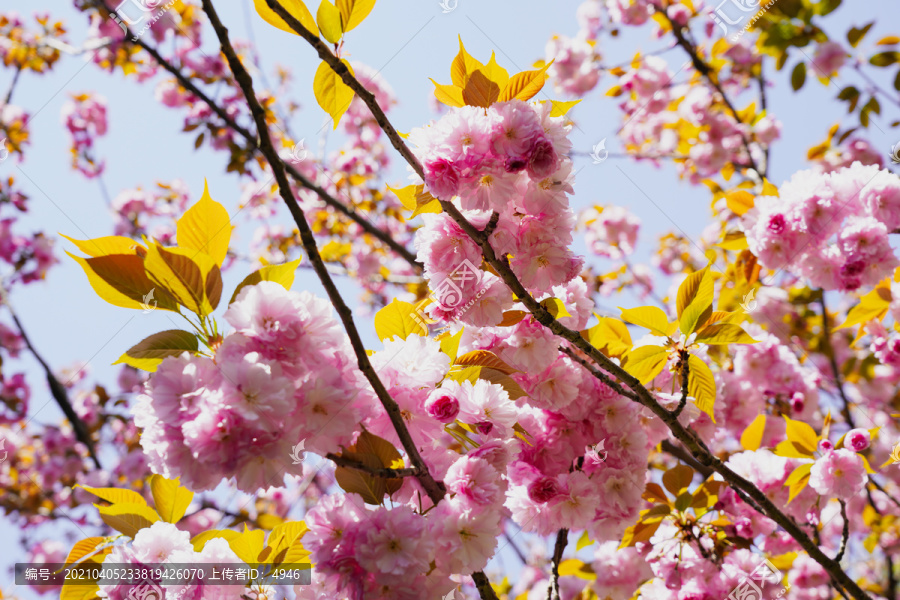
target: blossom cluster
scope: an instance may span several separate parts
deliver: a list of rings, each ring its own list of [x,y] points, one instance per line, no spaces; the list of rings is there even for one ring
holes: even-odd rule
[[[265,281],[243,288],[224,316],[236,331],[226,336],[212,357],[185,355],[165,358],[148,382],[134,409],[135,423],[142,428],[141,444],[154,471],[170,478],[178,477],[193,490],[213,489],[224,478],[236,477],[238,488],[249,492],[282,485],[285,474],[303,475],[302,466],[289,460],[294,446],[305,439],[305,448],[324,454],[351,443],[355,429],[374,397],[363,389],[363,381],[348,343],[331,314],[331,305],[307,292],[292,292],[275,283]]]
[[[745,214],[742,221],[749,246],[764,267],[775,270],[784,270],[806,279],[813,285],[828,290],[849,291],[876,284],[900,264],[891,247],[888,235],[900,229],[900,177],[872,165],[855,164],[830,173],[820,173],[810,170],[797,172],[779,190],[779,196],[764,196],[757,198],[754,208]]]
[[[71,144],[72,166],[90,179],[102,174],[105,168],[105,162],[94,157],[94,147],[96,139],[105,135],[107,131],[107,103],[105,98],[97,94],[84,93],[73,94],[63,107],[62,112],[62,122],[70,134]]]
[[[487,109],[468,106],[452,109],[437,122],[410,133],[425,167],[427,188],[439,199],[450,201],[454,196],[464,215],[476,226],[486,227],[493,211],[500,215],[496,227],[489,239],[497,254],[510,254],[512,269],[529,291],[540,294],[548,292],[553,286],[565,284],[580,272],[583,261],[570,250],[575,220],[566,195],[572,192],[572,161],[566,156],[572,146],[566,135],[571,127],[563,117],[550,117],[551,103],[529,103],[513,100],[493,104]],[[446,213],[425,216],[423,227],[417,232],[415,241],[419,260],[425,264],[425,273],[437,295],[437,314],[444,317],[456,316],[475,325],[495,325],[502,320],[502,311],[511,306],[512,296],[497,276],[489,273],[459,281],[450,294],[444,284],[455,280],[454,273],[461,265],[480,268],[480,249]],[[460,299],[472,299],[478,294],[476,305],[462,315],[455,315]]]

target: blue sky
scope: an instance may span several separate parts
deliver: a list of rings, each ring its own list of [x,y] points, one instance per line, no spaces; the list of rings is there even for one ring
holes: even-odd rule
[[[87,180],[69,168],[68,136],[60,122],[60,111],[69,94],[92,90],[108,99],[110,132],[98,142],[97,153],[108,162],[103,179],[112,196],[125,189],[178,178],[187,182],[196,201],[207,177],[212,196],[235,213],[240,193],[237,177],[224,171],[224,155],[193,149],[193,135],[180,133],[184,114],[159,105],[153,98],[153,82],[143,83],[102,72],[79,57],[64,56],[53,71],[43,76],[23,72],[12,99],[31,114],[31,144],[23,164],[10,159],[0,164],[0,177],[13,175],[31,199],[31,213],[19,224],[19,230],[41,230],[83,239],[111,234],[113,223],[96,180]],[[350,58],[379,70],[400,100],[389,114],[398,129],[405,132],[434,118],[427,101],[433,90],[429,77],[448,83],[450,64],[457,51],[459,34],[471,55],[484,60],[495,50],[498,62],[511,72],[527,69],[544,54],[544,44],[554,33],[575,35],[577,1],[458,0],[455,10],[444,14],[437,0],[381,0],[364,24],[348,34],[344,47]],[[11,299],[36,347],[56,369],[80,360],[89,362],[92,378],[113,386],[118,368],[109,366],[129,347],[151,333],[172,327],[162,312],[146,314],[110,306],[95,296],[79,267],[61,252],[71,246],[60,238],[56,249],[61,261],[43,282],[16,289]],[[695,238],[709,221],[709,193],[679,180],[670,164],[659,168],[612,158],[597,166],[580,156],[573,205],[614,204],[626,206],[642,219],[641,249],[634,261],[646,261],[660,234],[675,229]],[[233,38],[255,39],[270,80],[275,64],[291,67],[297,100],[303,106],[290,125],[297,138],[305,138],[307,148],[316,149],[323,133],[329,133],[324,147],[334,150],[341,141],[311,96],[311,82],[319,61],[302,39],[269,27],[253,13],[251,0],[217,2],[217,7]],[[799,94],[789,90],[789,68],[774,74],[768,109],[784,123],[782,140],[773,147],[770,174],[776,185],[806,165],[806,149],[823,140],[829,127],[847,113],[834,97],[846,83],[861,84],[858,76],[848,69],[831,84],[823,85],[811,77]],[[604,137],[611,152],[621,151],[614,134],[622,122],[615,100],[602,95],[616,80],[605,75],[596,89],[569,114],[578,124],[572,135],[576,150],[586,152]],[[847,28],[877,20],[868,42],[889,34],[900,20],[900,5],[894,0],[848,1],[824,22],[827,31],[842,42]],[[605,37],[598,46],[606,66],[627,63],[636,52],[657,52],[669,42],[651,38],[650,28],[627,29],[612,43]],[[33,376],[32,413],[39,422],[57,422],[61,417],[30,355],[18,362]],[[884,118],[875,115],[867,136],[877,150],[887,153],[900,138],[887,124],[898,118],[897,108],[882,102]],[[86,19],[66,1],[47,3],[53,16],[65,20],[71,44],[78,45],[86,38]],[[240,263],[225,274],[226,294],[254,267]],[[310,272],[300,270],[294,287],[324,294]],[[3,9],[31,14],[36,4],[26,0],[4,0]],[[358,322],[370,347],[379,347],[369,318],[359,313]],[[23,558],[11,543],[0,551],[0,568]],[[686,60],[677,48],[663,54],[674,71]],[[392,184],[405,182],[407,173],[395,155]],[[358,291],[349,281],[338,282],[350,302],[355,303]],[[216,52],[212,31],[206,28],[204,51]],[[8,90],[13,72],[1,70],[0,90]],[[238,228],[239,243],[248,243],[252,227]],[[289,214],[281,209],[276,221],[289,224]],[[736,103],[743,107],[753,99],[748,94]],[[0,525],[0,532],[15,534],[8,525]],[[601,270],[619,266],[604,260]],[[613,298],[605,303],[614,306],[623,302]],[[547,85],[547,96],[558,99]]]

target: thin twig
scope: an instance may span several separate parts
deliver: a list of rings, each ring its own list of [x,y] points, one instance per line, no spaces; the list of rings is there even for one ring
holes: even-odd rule
[[[828,313],[825,300],[824,290],[821,290],[819,298],[819,302],[822,312],[823,337],[824,345],[823,351],[828,358],[834,380],[834,384],[839,394],[842,401],[842,407],[841,412],[850,428],[855,428],[854,420],[850,411],[850,401],[845,393],[840,372],[835,354],[834,348],[831,342],[831,330],[830,330]]]
[[[842,558],[846,549],[849,536],[849,522],[846,511],[846,502],[843,500],[839,500],[842,520],[842,539],[840,548],[835,557],[835,561],[839,562]]]
[[[86,425],[74,410],[70,401],[65,387],[56,377],[48,364],[34,346],[5,294],[0,293],[0,302],[5,303],[22,339],[31,353],[40,364],[44,371],[52,396],[72,425],[76,438],[86,446],[90,457],[98,469],[103,469],[94,450],[94,444]]]
[[[681,350],[679,353],[679,357],[681,376],[681,397],[678,405],[671,414],[676,418],[681,414],[686,405],[688,396],[689,380],[689,353],[685,350]]]

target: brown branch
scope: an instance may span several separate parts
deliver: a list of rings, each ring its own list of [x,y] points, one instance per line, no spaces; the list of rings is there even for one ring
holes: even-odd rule
[[[326,457],[340,467],[344,467],[354,469],[365,472],[376,477],[389,478],[400,478],[412,476],[414,477],[419,475],[419,470],[413,467],[409,468],[396,469],[390,468],[373,468],[361,462],[357,461],[332,453],[327,453]]]
[[[743,491],[761,508],[763,513],[783,528],[818,563],[857,600],[869,600],[868,596],[850,576],[815,544],[796,522],[785,514],[756,486],[733,471],[714,455],[692,431],[684,426],[633,376],[590,344],[579,333],[562,325],[528,292],[511,269],[507,257],[498,258],[487,237],[470,223],[450,201],[439,199],[442,208],[482,250],[484,259],[503,280],[519,301],[523,303],[536,320],[560,337],[569,341],[603,369],[613,375],[634,392],[633,400],[648,408],[664,422],[676,438],[703,464],[715,470],[732,486]],[[375,99],[318,38],[308,31],[275,0],[266,0],[267,4],[299,35],[308,41],[317,51],[319,55],[368,106],[376,120],[398,151],[407,161],[420,178],[425,179],[422,166],[391,124]]]
[[[820,291],[819,301],[822,312],[823,330],[824,353],[828,358],[834,380],[834,384],[839,394],[842,401],[842,408],[841,412],[850,428],[855,428],[855,424],[850,411],[850,401],[845,393],[840,372],[831,339],[831,333],[827,308],[825,303],[824,290]]]
[[[552,557],[552,573],[548,587],[547,600],[560,600],[559,577],[559,565],[568,540],[568,529],[564,528],[558,531],[554,547],[554,551]]]
[[[839,562],[842,558],[845,552],[847,546],[849,535],[849,522],[846,511],[846,502],[843,500],[839,500],[842,520],[842,539],[839,551],[838,552],[835,557],[835,561]]]
[[[318,249],[315,238],[302,210],[293,195],[284,167],[273,144],[266,122],[266,113],[256,97],[251,76],[241,62],[229,40],[227,29],[222,23],[210,0],[202,0],[203,9],[209,18],[230,68],[248,103],[259,133],[260,150],[270,165],[279,188],[279,193],[290,211],[300,233],[301,241],[310,261],[314,266],[316,273],[337,313],[348,335],[360,368],[384,407],[412,464],[419,472],[417,479],[433,503],[437,504],[444,497],[445,489],[430,474],[404,422],[398,405],[391,397],[372,366],[352,316],[352,312],[343,299],[328,271]]]
[[[293,165],[283,160],[279,156],[278,160],[296,182],[301,186],[313,192],[327,205],[340,212],[405,260],[418,272],[423,271],[423,266],[410,250],[392,238],[390,234],[371,223],[355,210],[334,197],[329,192],[306,177]],[[156,49],[139,38],[135,43],[151,55],[156,62],[176,78],[180,85],[203,101],[228,127],[243,137],[249,144],[248,149],[254,152],[259,151],[259,140],[255,134],[235,121],[232,117],[174,65],[159,53]],[[104,8],[110,9],[104,3]]]
[[[689,383],[689,375],[690,371],[689,364],[689,353],[685,350],[681,350],[679,353],[679,358],[681,374],[681,397],[679,403],[672,413],[675,418],[679,416],[685,407],[687,402]]]
[[[714,470],[707,466],[700,463],[681,446],[675,444],[669,440],[663,440],[661,443],[661,449],[665,452],[669,454],[690,466],[696,471],[700,473],[705,479],[714,473]]]
[[[43,368],[52,396],[71,424],[77,440],[86,446],[90,457],[97,469],[103,469],[94,450],[94,443],[91,437],[87,426],[74,410],[68,396],[65,386],[57,379],[49,365],[35,348],[17,315],[8,300],[5,293],[0,290],[0,302],[5,303],[22,339],[31,353]]]

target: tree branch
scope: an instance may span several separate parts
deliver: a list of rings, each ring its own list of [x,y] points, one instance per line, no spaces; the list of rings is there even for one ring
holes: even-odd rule
[[[846,549],[849,536],[849,522],[846,511],[846,502],[843,500],[839,500],[842,520],[842,539],[840,548],[835,557],[835,561],[838,562],[842,559]]]
[[[326,457],[340,467],[344,467],[354,469],[365,472],[376,477],[389,478],[400,478],[412,476],[414,477],[419,475],[419,470],[413,467],[400,469],[384,468],[374,468],[360,462],[332,453],[327,453]]]
[[[390,234],[371,223],[355,210],[334,197],[329,192],[306,177],[294,165],[282,160],[279,156],[278,160],[296,182],[301,186],[313,192],[327,205],[340,212],[405,260],[418,272],[422,272],[424,267],[410,250],[392,238]],[[135,43],[151,55],[156,62],[177,79],[180,85],[203,101],[228,127],[243,137],[249,144],[248,149],[254,152],[259,151],[259,141],[256,135],[238,123],[223,109],[192,81],[153,47],[139,38]],[[106,10],[111,10],[105,5],[105,0],[101,0]],[[125,40],[131,40],[130,32]]]
[[[829,324],[829,319],[824,294],[824,290],[820,290],[819,302],[822,312],[823,331],[824,353],[828,358],[834,380],[834,384],[839,394],[842,401],[842,407],[841,412],[850,428],[855,428],[855,424],[850,411],[850,401],[845,393],[839,368],[831,341],[831,332]]]
[[[40,364],[44,371],[52,396],[71,424],[77,440],[86,446],[90,457],[97,469],[103,469],[94,450],[94,444],[86,425],[74,410],[69,400],[65,386],[57,379],[49,365],[35,348],[27,334],[17,315],[10,304],[5,292],[0,291],[0,301],[6,305],[22,339],[31,353]]]
[[[678,405],[672,414],[676,419],[681,413],[686,405],[688,396],[689,380],[689,353],[685,350],[681,350],[679,353],[679,358],[681,374],[681,397]]]
[[[559,565],[568,540],[568,529],[564,528],[559,530],[556,538],[552,560],[552,573],[548,589],[547,600],[560,600],[559,579]]]
[[[715,470],[732,486],[741,490],[754,500],[763,513],[783,528],[798,544],[857,600],[869,600],[868,596],[848,574],[842,570],[839,564],[825,554],[793,520],[784,513],[756,486],[733,471],[714,455],[696,435],[672,416],[635,377],[595,348],[577,332],[562,325],[527,291],[512,270],[506,257],[498,258],[488,239],[464,217],[452,203],[446,200],[438,199],[444,211],[481,247],[484,259],[503,280],[519,301],[523,303],[536,320],[560,337],[569,341],[603,369],[624,383],[635,394],[628,396],[649,409],[663,421],[678,440],[703,464]],[[332,54],[321,40],[308,31],[275,0],[264,1],[299,35],[308,41],[317,51],[319,55],[366,104],[394,146],[424,182],[424,168],[393,127],[373,96],[356,80],[339,59]]]

